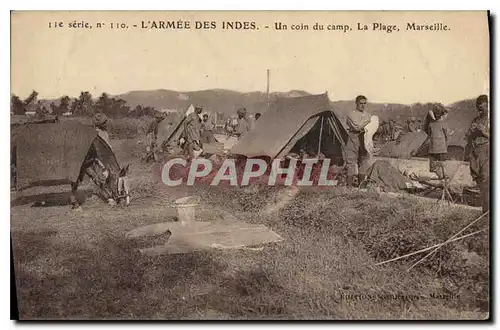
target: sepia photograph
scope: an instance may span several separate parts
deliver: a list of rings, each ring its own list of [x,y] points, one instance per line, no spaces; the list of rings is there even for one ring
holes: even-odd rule
[[[472,11],[10,11],[10,171],[11,307],[18,320],[188,320],[491,320],[490,111],[490,57],[491,13],[486,10]]]

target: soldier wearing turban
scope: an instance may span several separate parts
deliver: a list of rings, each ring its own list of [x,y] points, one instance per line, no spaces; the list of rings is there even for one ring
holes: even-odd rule
[[[147,143],[146,150],[147,154],[146,158],[149,159],[151,152],[154,159],[156,163],[159,161],[159,147],[157,143],[157,137],[159,128],[159,124],[166,116],[161,112],[156,112],[155,115],[154,121],[151,122],[146,132],[147,136]]]
[[[187,116],[185,121],[184,128],[183,138],[185,139],[184,149],[186,154],[189,159],[193,159],[197,157],[202,150],[201,134],[201,120],[200,115],[204,109],[201,107],[195,107],[195,110]]]
[[[488,95],[480,95],[476,101],[476,108],[478,112],[478,116],[473,120],[467,133],[468,146],[471,151],[470,158],[470,169],[471,175],[480,188],[483,205],[482,206],[483,212],[489,211],[489,174],[490,170],[489,165],[489,161],[490,145],[489,141],[490,137],[489,129],[488,106]]]
[[[429,149],[428,151],[430,163],[430,171],[436,173],[441,178],[445,178],[444,168],[442,162],[446,160],[449,140],[452,132],[448,127],[445,121],[447,110],[442,104],[435,104],[430,111],[426,132],[428,134],[429,144]]]
[[[237,125],[235,128],[235,135],[239,137],[243,136],[246,133],[250,130],[250,124],[247,117],[247,112],[246,108],[239,108],[237,111],[238,118],[237,119]]]

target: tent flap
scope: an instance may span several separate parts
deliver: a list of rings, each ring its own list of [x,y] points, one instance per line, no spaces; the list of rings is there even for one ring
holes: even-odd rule
[[[287,151],[291,150],[298,141],[306,137],[310,131],[314,129],[316,123],[319,123],[318,119],[322,116],[331,118],[334,125],[333,129],[336,135],[347,138],[347,134],[333,111],[327,94],[312,95],[303,97],[291,98],[283,98],[273,102],[267,112],[263,114],[252,131],[248,132],[231,150],[231,154],[236,155],[242,155],[248,157],[261,157],[266,156],[273,159],[282,155]],[[345,139],[337,144],[342,149],[345,144]]]

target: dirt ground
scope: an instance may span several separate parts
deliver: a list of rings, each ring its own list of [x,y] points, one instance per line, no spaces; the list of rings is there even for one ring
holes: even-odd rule
[[[288,203],[281,203],[281,208],[272,208],[283,196],[282,188],[251,189],[202,187],[191,191],[166,189],[154,173],[151,165],[141,164],[136,156],[140,147],[135,140],[113,141],[121,164],[131,163],[132,206],[110,207],[88,196],[80,213],[72,211],[63,202],[67,196],[57,190],[32,192],[13,202],[11,221],[19,312],[21,319],[486,319],[489,314],[489,237],[487,231],[447,245],[411,271],[407,271],[423,254],[379,266],[375,263],[442,242],[480,215],[480,211],[438,206],[434,200],[417,202],[404,198],[396,199],[374,193],[340,189],[323,190],[303,189]],[[265,224],[284,238],[283,242],[266,245],[262,250],[213,250],[188,254],[148,257],[140,254],[137,248],[161,243],[164,237],[142,240],[126,239],[125,233],[140,226],[174,220],[173,200],[189,194],[199,195],[208,212],[200,213],[204,220],[217,220],[219,209],[245,222]],[[483,219],[463,234],[488,227],[488,219]],[[37,198],[48,200],[45,207],[34,207]]]

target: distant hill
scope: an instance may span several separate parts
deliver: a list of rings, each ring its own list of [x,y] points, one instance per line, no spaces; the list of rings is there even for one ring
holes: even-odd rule
[[[124,99],[132,108],[137,105],[150,106],[160,109],[187,109],[191,104],[200,105],[209,111],[223,113],[227,115],[234,114],[237,108],[245,106],[250,113],[260,112],[264,112],[266,107],[267,101],[266,93],[262,92],[258,92],[242,93],[229,90],[217,89],[189,92],[179,92],[161,89],[152,91],[133,91],[115,96]],[[270,99],[273,100],[279,97],[296,97],[310,95],[308,92],[295,90],[284,93],[270,93]]]
[[[260,112],[265,113],[267,102],[266,92],[258,92],[242,93],[234,91],[219,89],[208,90],[189,92],[179,92],[168,90],[140,91],[134,91],[115,96],[125,100],[132,108],[137,105],[152,106],[158,109],[186,109],[190,104],[201,105],[209,111],[221,112],[227,115],[234,114],[237,107],[246,107],[250,113]],[[426,103],[417,103],[409,105],[396,103],[368,103],[368,110],[382,120],[387,120],[391,118],[403,125],[411,116],[424,119],[429,109]],[[463,100],[450,105],[462,120],[469,122],[476,116],[475,104],[474,100]],[[339,117],[344,117],[350,110],[355,109],[355,100],[341,101],[332,101],[332,106]],[[287,92],[275,92],[270,94],[271,101],[281,97],[296,97],[312,95],[305,91],[294,90]]]

